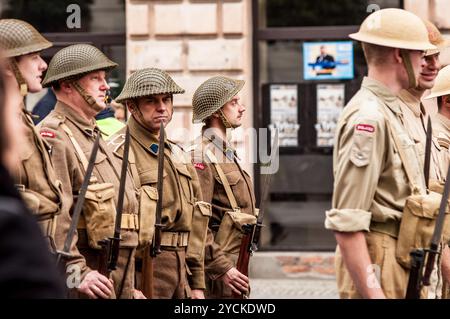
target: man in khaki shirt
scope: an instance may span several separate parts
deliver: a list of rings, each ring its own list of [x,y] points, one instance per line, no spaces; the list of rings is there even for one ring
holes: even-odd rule
[[[436,48],[429,41],[426,27],[420,18],[409,12],[399,9],[384,9],[373,13],[363,22],[358,33],[349,35],[353,39],[361,41],[368,66],[368,76],[363,80],[362,87],[345,108],[338,123],[333,162],[335,182],[331,209],[326,214],[325,227],[334,231],[338,245],[336,253],[336,267],[338,288],[341,298],[405,298],[409,270],[398,264],[395,255],[399,224],[406,199],[414,192],[421,194],[425,193],[425,185],[419,157],[413,143],[402,122],[401,109],[396,95],[403,89],[416,86],[418,76],[425,63],[423,51]],[[407,162],[403,163],[397,150],[397,144],[404,145],[403,151]],[[409,167],[410,176],[407,176],[404,165]],[[373,23],[378,23],[379,28],[373,28]]]
[[[202,202],[202,195],[196,172],[191,163],[187,153],[178,146],[166,138],[164,154],[163,192],[162,211],[161,253],[152,259],[153,265],[153,299],[181,299],[186,298],[203,299],[205,286],[204,271],[204,249],[207,225],[211,212],[210,204]],[[126,82],[122,91],[115,101],[125,104],[132,115],[127,124],[131,137],[130,145],[136,165],[141,187],[149,186],[155,189],[158,179],[158,156],[160,123],[163,122],[166,127],[172,119],[173,111],[173,95],[184,93],[183,89],[179,87],[167,73],[162,70],[154,68],[149,68],[135,71]],[[149,247],[144,247],[141,254],[149,254]],[[111,141],[120,144],[116,136],[112,136]],[[125,128],[117,133],[123,136]],[[140,267],[150,267],[144,262]]]
[[[440,63],[439,59],[440,51],[449,46],[448,41],[444,40],[441,34],[434,24],[428,21],[424,21],[427,28],[430,42],[439,48],[435,50],[428,50],[425,55],[426,64],[419,76],[417,87],[403,90],[399,94],[400,106],[402,110],[405,126],[409,134],[413,138],[422,161],[424,164],[427,120],[431,110],[426,110],[421,100],[424,96],[425,92],[433,87],[437,75],[440,68]],[[442,181],[445,176],[440,175],[438,158],[436,155],[439,147],[436,140],[433,140],[430,172],[430,179],[435,180]]]
[[[449,43],[445,41],[441,34],[434,24],[428,21],[424,21],[427,28],[430,42],[439,48],[435,50],[428,50],[425,55],[426,64],[419,76],[417,87],[401,91],[399,95],[399,99],[405,126],[408,132],[414,141],[421,159],[422,167],[424,167],[425,157],[426,133],[427,122],[430,112],[426,110],[421,101],[426,91],[432,89],[434,85],[436,77],[440,68],[440,63],[439,59],[440,51],[448,47]],[[444,182],[446,172],[443,172],[442,167],[443,163],[441,159],[441,148],[435,136],[432,140],[430,156],[429,189],[436,190],[434,186],[436,183],[440,184]],[[435,267],[432,277],[432,282],[428,290],[428,298],[440,297],[439,289],[440,282],[438,276],[439,267]],[[435,133],[433,124],[433,133]]]
[[[202,83],[196,91],[193,97],[193,123],[203,122],[202,134],[193,146],[191,154],[202,188],[203,200],[212,203],[212,217],[209,224],[208,236],[205,255],[205,263],[207,278],[207,298],[232,298],[232,292],[239,294],[249,292],[248,277],[236,270],[236,264],[243,234],[233,222],[230,229],[226,228],[227,222],[223,219],[230,219],[230,212],[237,221],[238,217],[243,223],[256,223],[256,217],[255,200],[252,183],[249,175],[242,168],[238,161],[237,153],[231,145],[227,137],[228,130],[240,127],[245,108],[239,101],[239,92],[244,85],[244,81],[236,80],[223,76],[216,76]],[[231,191],[229,195],[226,190],[227,185]]]
[[[5,86],[12,98],[15,102],[23,124],[25,139],[24,143],[20,146],[20,164],[15,171],[15,182],[27,206],[37,217],[42,230],[49,244],[49,248],[54,251],[56,247],[55,234],[56,220],[61,211],[62,197],[60,183],[57,179],[49,155],[50,147],[43,140],[35,128],[30,115],[26,110],[22,98],[29,92],[36,93],[42,90],[41,79],[42,73],[47,69],[47,65],[40,56],[40,51],[52,46],[34,27],[23,21],[14,19],[1,19],[0,24],[0,45],[3,49],[2,54],[8,58],[8,68],[5,79]]]
[[[62,181],[67,204],[58,227],[59,236],[65,239],[72,220],[71,216],[87,167],[87,162],[95,140],[100,133],[94,118],[97,113],[106,107],[104,99],[109,86],[106,81],[106,72],[117,65],[96,48],[86,44],[77,44],[65,48],[57,52],[50,62],[49,69],[43,82],[44,86],[51,86],[57,98],[55,109],[40,123],[42,135],[52,147],[51,153],[58,176]],[[143,296],[134,287],[134,256],[138,241],[138,215],[137,188],[128,172],[126,177],[120,246],[117,269],[112,271],[109,279],[99,272],[100,252],[98,242],[92,241],[96,233],[105,230],[104,237],[113,237],[115,212],[121,175],[120,164],[101,138],[90,185],[94,191],[87,193],[81,216],[77,226],[77,235],[74,239],[70,252],[72,256],[67,263],[68,272],[79,272],[81,283],[76,287],[80,293],[91,298],[138,298]]]
[[[437,98],[438,109],[438,113],[432,117],[433,129],[433,138],[437,141],[439,150],[436,155],[439,160],[439,167],[440,175],[444,177],[440,181],[441,194],[443,189],[443,185],[446,181],[447,172],[450,161],[450,77],[450,66],[447,66],[441,69],[436,79],[436,83],[432,89],[430,94],[426,99],[432,99]],[[443,292],[442,297],[448,299],[450,298],[450,250],[447,242],[447,245],[444,244],[445,249],[443,250],[442,257],[442,275],[444,281],[443,286]]]

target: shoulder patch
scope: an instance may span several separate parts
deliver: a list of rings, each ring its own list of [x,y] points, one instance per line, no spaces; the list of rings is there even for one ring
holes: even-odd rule
[[[375,131],[375,127],[373,125],[367,124],[357,124],[355,127],[357,131],[364,131],[370,133],[374,133]]]
[[[55,138],[56,136],[56,134],[54,132],[45,130],[41,130],[40,133],[41,137],[46,138]]]
[[[203,163],[193,163],[193,164],[196,169],[203,170],[205,169],[205,164]]]

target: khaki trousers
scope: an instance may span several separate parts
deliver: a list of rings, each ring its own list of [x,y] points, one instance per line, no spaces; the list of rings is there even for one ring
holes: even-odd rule
[[[395,254],[397,240],[388,235],[372,231],[366,234],[366,240],[368,247],[369,254],[373,264],[373,268],[368,270],[367,285],[373,285],[373,276],[380,277],[378,279],[386,297],[392,299],[404,299],[406,292],[409,274],[409,270],[404,268],[396,261]],[[358,292],[344,263],[338,246],[337,248],[335,261],[337,282],[340,298],[345,299],[357,299],[362,297]],[[374,273],[372,269],[376,271]]]

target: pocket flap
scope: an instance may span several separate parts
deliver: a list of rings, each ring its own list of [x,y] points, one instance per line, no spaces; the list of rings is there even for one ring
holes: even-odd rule
[[[158,175],[158,170],[156,169],[148,169],[150,170],[146,170],[139,173],[139,177],[142,185],[149,184],[155,184],[157,183]],[[164,179],[167,175],[166,171],[164,170],[163,175],[163,177]]]
[[[230,186],[234,186],[238,183],[241,178],[241,174],[239,170],[235,170],[226,173],[225,176]],[[216,175],[215,178],[220,184],[223,184],[222,181],[218,175]]]
[[[111,183],[96,183],[94,184],[90,184],[88,187],[85,198],[88,199],[95,201],[105,201],[115,196],[114,185]]]
[[[176,171],[177,169],[178,173],[190,179],[192,179],[192,177],[190,173],[185,164],[180,164],[176,166]]]
[[[407,205],[413,215],[430,219],[435,219],[439,213],[440,204],[442,197],[442,195],[432,191],[429,194],[412,196],[407,200]],[[450,214],[448,203],[446,209],[446,214]]]
[[[203,216],[212,216],[212,211],[211,204],[203,201],[199,201],[195,203],[196,207],[197,205],[199,209]]]
[[[98,152],[96,156],[95,163],[96,164],[103,162],[107,157],[105,154]],[[89,159],[90,155],[90,154],[89,152],[87,159]]]
[[[151,199],[157,201],[159,197],[158,196],[158,192],[156,188],[148,185],[143,185],[141,188],[142,191]]]
[[[257,220],[255,216],[248,214],[242,213],[239,211],[229,211],[225,214],[229,214],[236,228],[237,228],[241,231],[243,231],[242,226],[248,224],[252,225],[256,224]]]

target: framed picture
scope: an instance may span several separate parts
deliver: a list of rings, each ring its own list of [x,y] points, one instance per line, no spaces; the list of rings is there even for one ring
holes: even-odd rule
[[[334,147],[334,139],[337,122],[344,107],[345,99],[345,84],[318,84],[316,90],[317,104],[317,121],[315,125],[316,133],[316,145],[319,147]]]
[[[298,91],[296,83],[292,85],[286,84],[287,85],[279,84],[270,84],[270,121],[269,128],[275,128],[279,129],[279,147],[296,147],[299,145],[298,136],[298,131],[300,127],[298,121]]]
[[[334,79],[338,80],[345,79],[354,79],[353,41],[336,41],[334,42],[303,42],[303,64],[304,80],[330,80]]]

